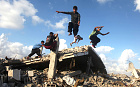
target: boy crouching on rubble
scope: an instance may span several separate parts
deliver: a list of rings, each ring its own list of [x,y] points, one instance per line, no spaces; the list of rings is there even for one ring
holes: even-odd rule
[[[27,59],[29,59],[29,57],[30,57],[36,53],[38,56],[39,57],[41,57],[40,49],[38,48],[40,48],[44,45],[44,41],[41,41],[41,43],[37,44],[34,45],[31,52],[28,56]]]

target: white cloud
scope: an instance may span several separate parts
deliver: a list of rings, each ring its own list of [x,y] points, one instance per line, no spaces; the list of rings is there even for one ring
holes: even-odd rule
[[[59,47],[59,51],[60,51],[67,48],[66,40],[62,39],[60,39],[59,43],[60,41],[59,45],[60,43]]]
[[[45,24],[48,26],[53,28],[54,29],[65,29],[67,27],[63,25],[66,23],[68,23],[68,18],[64,18],[58,22],[54,23],[56,24],[54,26],[50,21],[46,21]]]
[[[129,58],[133,58],[137,55],[130,49],[127,49],[122,52],[121,56],[118,61],[120,64],[125,64],[128,60]]]
[[[100,2],[98,3],[103,4],[110,1],[114,1],[112,0],[97,0],[97,2]]]
[[[32,16],[32,20],[33,24],[35,24],[44,22],[45,21],[37,16]]]
[[[37,16],[36,15],[37,11],[38,13],[37,9],[34,8],[33,3],[32,5],[29,1],[25,0],[15,0],[11,1],[7,0],[0,0],[0,28],[16,29],[20,29],[24,27],[24,22],[26,21],[25,17],[32,17],[34,22],[37,21],[37,22],[41,21],[41,19]],[[38,17],[38,19],[36,18]]]
[[[8,41],[8,39],[4,33],[0,35],[0,56],[1,58],[5,58],[5,56],[9,57],[10,58],[15,58],[16,55],[16,58],[23,58],[23,57],[28,55],[30,52],[32,48],[32,46],[26,47],[28,46],[25,46],[22,44],[18,42],[12,42]]]
[[[134,5],[135,3],[136,9],[134,10],[138,10],[140,13],[140,0],[134,0]]]
[[[65,31],[64,30],[60,30],[60,31],[55,32],[62,35],[65,35]]]
[[[103,54],[98,55],[101,57],[102,61],[106,61],[107,59],[105,55]]]
[[[137,57],[136,56],[136,52],[135,54],[131,49],[125,49],[122,53],[119,59],[118,57],[118,60],[114,60],[106,57],[104,53],[108,53],[112,50],[112,47],[106,46],[108,47],[104,46],[102,46],[98,48],[102,48],[102,49],[97,51],[97,52],[101,58],[106,67],[108,73],[119,73],[124,74],[131,75],[130,72],[126,72],[126,71],[128,68],[128,59],[133,58]],[[101,50],[104,49],[108,49],[106,48],[111,48],[109,51],[109,49],[107,50]]]
[[[55,24],[51,23],[51,21],[50,20],[46,21],[42,19],[38,16],[36,14],[38,11],[34,6],[33,4],[26,0],[11,0],[13,1],[7,0],[0,0],[0,28],[11,29],[20,29],[24,28],[24,24],[26,20],[27,22],[26,18],[28,17],[32,18],[32,23],[35,25],[39,23],[43,23],[47,25],[47,26],[52,28],[55,29],[64,29],[67,27],[63,25],[66,23],[68,23],[68,18],[64,17],[63,18],[63,19],[58,22],[53,23]],[[65,31],[64,33],[64,30],[60,30],[62,31],[55,31],[58,33],[62,35],[64,35]],[[53,9],[52,5],[53,4],[49,2],[48,5],[51,9]]]
[[[98,53],[108,53],[113,50],[115,49],[109,46],[101,46],[99,47],[98,47],[94,50]]]

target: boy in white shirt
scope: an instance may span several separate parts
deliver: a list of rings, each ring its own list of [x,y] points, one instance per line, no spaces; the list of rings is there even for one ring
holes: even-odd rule
[[[76,35],[74,38],[74,40],[71,44],[70,42],[70,46],[72,46],[72,44],[77,42],[77,43],[77,45],[80,40],[84,40],[83,39],[80,35]],[[77,41],[77,40],[78,40],[79,41]]]

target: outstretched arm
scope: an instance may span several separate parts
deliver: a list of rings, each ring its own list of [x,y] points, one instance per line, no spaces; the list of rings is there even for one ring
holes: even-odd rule
[[[55,11],[58,13],[69,14],[71,13],[69,12],[59,11]]]
[[[97,28],[103,28],[105,26],[96,26],[98,27],[94,27]]]
[[[106,35],[110,33],[110,32],[105,33],[107,34],[102,34],[101,32],[101,35]]]

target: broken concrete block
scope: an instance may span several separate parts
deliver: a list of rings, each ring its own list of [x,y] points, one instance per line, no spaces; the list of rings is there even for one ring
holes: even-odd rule
[[[7,72],[8,71],[12,68],[9,66],[5,66]]]
[[[34,76],[34,72],[32,71],[28,71],[28,76],[30,77]]]
[[[72,78],[68,76],[65,76],[62,78],[68,85],[73,86],[74,86],[74,85],[76,81]]]
[[[13,70],[9,70],[8,72],[8,76],[13,78],[17,80],[21,80],[21,76],[20,78],[21,75],[20,74],[21,70],[15,69]]]
[[[53,53],[52,51],[53,56],[52,54],[51,57],[49,66],[48,77],[49,79],[53,79],[55,75],[56,71],[57,61],[56,53]]]
[[[94,80],[97,81],[97,76],[94,76]]]
[[[75,71],[68,72],[64,71],[60,73],[66,76],[72,77],[78,75],[82,73],[80,70],[78,70],[76,71]]]

